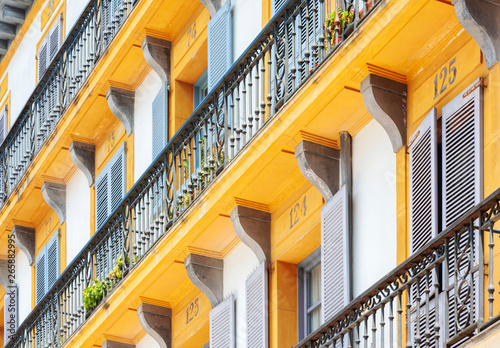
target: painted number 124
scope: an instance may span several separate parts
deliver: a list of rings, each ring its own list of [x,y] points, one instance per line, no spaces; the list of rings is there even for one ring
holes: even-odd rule
[[[304,196],[303,201],[297,203],[291,208],[290,213],[290,229],[294,227],[300,220],[301,217],[305,217],[306,215],[307,210],[306,201],[306,196]]]
[[[457,73],[457,67],[453,66],[456,60],[455,56],[450,62],[448,67],[444,66],[438,74],[436,74],[434,82],[434,88],[435,94],[434,99],[435,99],[446,90],[448,84],[450,85],[454,83]]]

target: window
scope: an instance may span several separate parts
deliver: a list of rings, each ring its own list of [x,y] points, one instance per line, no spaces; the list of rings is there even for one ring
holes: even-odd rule
[[[299,297],[298,301],[299,307],[299,342],[321,325],[322,321],[321,309],[322,305],[321,296],[321,248],[318,248],[298,265],[298,290]]]
[[[231,5],[231,1],[226,1],[210,21],[208,25],[208,91],[211,91],[226,73],[232,64],[232,26]]]
[[[59,276],[60,266],[60,230],[57,230],[36,257],[35,269],[36,297],[36,303],[39,303],[56,282]]]
[[[193,106],[195,110],[208,94],[208,85],[207,70],[205,70],[198,80],[195,83],[193,87]]]
[[[96,231],[105,223],[109,216],[120,203],[125,195],[126,191],[126,143],[123,143],[106,165],[97,177],[95,187],[95,200],[96,212],[95,217]]]
[[[38,81],[40,81],[43,76],[60,49],[62,42],[62,19],[57,19],[48,32],[41,44],[39,45],[37,54],[38,62]]]

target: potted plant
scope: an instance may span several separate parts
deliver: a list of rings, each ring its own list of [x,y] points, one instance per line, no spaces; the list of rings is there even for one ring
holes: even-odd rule
[[[346,11],[339,7],[337,10],[327,14],[324,25],[325,31],[329,32],[331,36],[331,40],[330,43],[332,47],[342,41],[342,35],[344,30],[347,26],[353,22],[354,18],[354,8],[351,4]],[[325,35],[325,48],[329,47],[327,39],[328,35]]]

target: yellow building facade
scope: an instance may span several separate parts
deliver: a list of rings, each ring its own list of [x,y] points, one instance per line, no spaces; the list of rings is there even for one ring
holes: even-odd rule
[[[498,341],[499,281],[497,229],[500,179],[496,171],[500,161],[500,43],[498,38],[500,7],[496,0],[384,0],[352,1],[304,0],[95,0],[78,2],[66,0],[7,0],[0,26],[0,236],[3,347],[219,347],[453,347],[494,347]]]

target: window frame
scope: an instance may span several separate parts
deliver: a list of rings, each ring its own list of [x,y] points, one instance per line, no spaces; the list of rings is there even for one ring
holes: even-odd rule
[[[197,108],[206,97],[208,94],[208,71],[206,68],[204,71],[193,85],[193,110],[196,110]],[[207,95],[203,96],[203,91],[206,87],[206,94]]]
[[[298,342],[302,341],[308,334],[308,314],[317,308],[322,306],[323,300],[322,296],[320,296],[320,300],[312,305],[308,307],[308,289],[309,273],[319,265],[321,271],[321,246],[320,246],[316,249],[297,265],[298,279],[298,337]],[[319,287],[321,290],[322,275],[322,271],[321,274]],[[322,322],[322,317],[320,319]]]

